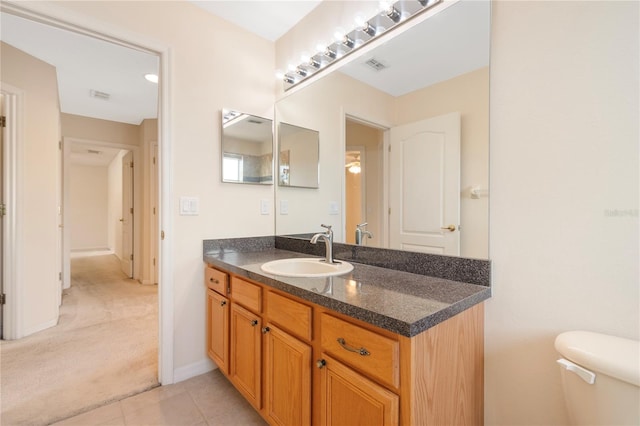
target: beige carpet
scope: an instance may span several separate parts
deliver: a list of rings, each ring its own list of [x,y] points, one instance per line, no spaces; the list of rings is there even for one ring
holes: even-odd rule
[[[112,255],[71,259],[71,288],[64,291],[59,321],[57,326],[16,341],[0,341],[0,393],[1,403],[0,422],[3,426],[16,425],[46,425],[112,401],[144,391],[157,385],[157,341],[158,329],[157,286],[144,286],[128,278],[120,271],[118,259]]]

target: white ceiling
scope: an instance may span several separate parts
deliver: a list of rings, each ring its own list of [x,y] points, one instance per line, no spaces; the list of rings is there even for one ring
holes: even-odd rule
[[[188,0],[193,4],[209,12],[235,24],[268,40],[275,41],[284,34],[321,3],[322,0],[288,0],[284,1],[264,0],[244,0],[226,1]]]
[[[490,35],[490,1],[467,0],[460,1],[392,39],[374,50],[341,67],[340,71],[346,74],[393,96],[400,96],[411,92],[489,65]],[[385,69],[377,72],[365,63],[373,58],[386,65]]]
[[[146,73],[158,73],[158,57],[150,54],[25,19],[6,13],[0,13],[0,38],[5,42],[56,67],[58,79],[61,112],[138,125],[144,118],[157,118],[158,86],[143,79]],[[92,90],[110,94],[110,100],[97,99],[90,96]]]

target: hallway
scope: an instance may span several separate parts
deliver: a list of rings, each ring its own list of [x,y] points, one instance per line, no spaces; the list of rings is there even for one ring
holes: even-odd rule
[[[111,401],[115,401],[157,386],[158,334],[158,317],[157,286],[144,286],[133,280],[127,279],[120,269],[119,261],[115,255],[100,256],[71,259],[71,287],[63,292],[63,301],[57,326],[16,341],[0,341],[0,376],[1,406],[0,423],[8,425],[23,424],[35,425],[48,424]]]

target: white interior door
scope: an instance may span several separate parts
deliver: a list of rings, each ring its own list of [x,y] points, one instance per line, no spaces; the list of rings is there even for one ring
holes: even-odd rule
[[[130,150],[122,159],[122,215],[121,219],[122,225],[122,251],[121,266],[122,270],[128,277],[133,278],[133,194],[133,169],[133,154]]]
[[[460,191],[460,113],[452,113],[392,128],[390,140],[390,160],[389,195],[390,211],[389,216],[390,248],[447,255],[459,255]]]

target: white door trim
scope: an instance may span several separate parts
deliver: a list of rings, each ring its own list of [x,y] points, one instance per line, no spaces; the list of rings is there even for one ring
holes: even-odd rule
[[[6,214],[4,218],[2,273],[4,290],[7,299],[3,309],[3,338],[9,340],[21,338],[24,334],[22,312],[20,308],[23,302],[23,286],[19,285],[21,279],[19,266],[24,262],[21,255],[21,228],[18,219],[21,214],[20,186],[22,182],[22,143],[24,132],[24,104],[25,94],[23,90],[0,81],[0,89],[5,96],[5,113],[7,121],[5,131],[3,163],[3,190],[6,203]]]
[[[39,2],[17,3],[1,2],[0,7],[1,11],[15,14],[25,18],[94,37],[114,43],[158,55],[160,66],[158,126],[160,167],[159,166],[160,184],[159,191],[160,199],[159,223],[164,236],[160,243],[159,249],[160,267],[158,284],[159,296],[159,381],[163,384],[174,383],[173,348],[174,310],[173,301],[173,266],[171,262],[173,250],[172,212],[169,205],[173,197],[171,166],[171,124],[170,108],[171,78],[170,67],[172,51],[169,45],[137,33],[122,30],[118,26],[71,12],[55,2]]]

